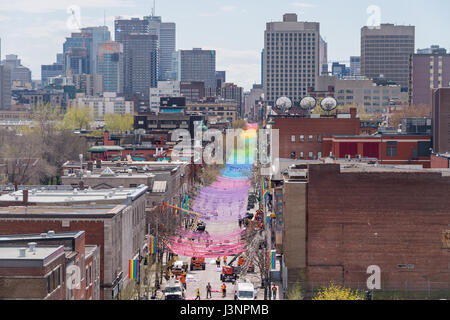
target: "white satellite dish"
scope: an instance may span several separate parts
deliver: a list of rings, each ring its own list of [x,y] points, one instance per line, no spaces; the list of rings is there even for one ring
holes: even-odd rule
[[[315,98],[311,97],[306,97],[302,99],[300,103],[300,107],[304,110],[310,111],[316,107],[316,103],[317,103]]]
[[[335,98],[331,97],[327,97],[321,101],[321,107],[324,111],[329,112],[337,108],[337,102]]]
[[[292,103],[290,99],[286,97],[280,97],[276,102],[276,106],[284,112],[292,107]]]

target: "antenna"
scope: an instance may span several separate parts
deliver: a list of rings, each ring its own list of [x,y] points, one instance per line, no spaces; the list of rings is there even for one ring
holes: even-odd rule
[[[152,17],[156,16],[155,15],[156,7],[156,0],[154,0],[153,3],[152,13]]]

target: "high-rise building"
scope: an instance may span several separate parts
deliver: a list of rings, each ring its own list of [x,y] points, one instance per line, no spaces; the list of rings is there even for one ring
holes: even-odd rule
[[[320,24],[316,22],[298,22],[296,14],[284,14],[282,22],[269,22],[266,27],[265,34],[264,63],[264,84],[265,100],[274,103],[279,97],[286,96],[292,100],[297,101],[307,95],[307,89],[315,86],[315,82],[320,72],[319,59]]]
[[[436,153],[450,153],[450,88],[441,88],[439,89],[433,90],[432,99],[432,117],[433,139],[433,151]]]
[[[131,33],[149,33],[149,21],[145,19],[141,20],[138,18],[133,18],[128,20],[119,18],[115,20],[115,36],[114,41],[123,43],[124,36]]]
[[[397,26],[393,24],[381,24],[379,28],[373,28],[365,26],[361,29],[361,74],[373,79],[380,78],[395,82],[404,88],[408,88],[409,80],[409,65],[410,55],[414,54],[415,46],[415,26]]]
[[[361,74],[361,57],[357,56],[351,56],[350,59],[350,75],[353,76],[360,76]]]
[[[10,68],[4,65],[0,65],[0,110],[10,110],[11,106],[11,73]]]
[[[204,82],[205,88],[216,88],[216,50],[203,50],[200,48],[195,48],[192,50],[180,50],[180,77],[181,81],[199,81]]]
[[[237,84],[231,83],[223,83],[220,90],[220,95],[222,99],[228,100],[233,102],[237,104],[237,115],[243,117],[244,115],[244,111],[242,107],[243,103],[243,88],[236,85]]]
[[[139,94],[147,98],[148,98],[150,87],[157,87],[158,75],[157,50],[158,40],[157,36],[148,33],[144,34],[131,33],[126,35],[122,38],[124,57],[124,78],[125,82],[124,89],[125,94],[129,96]]]
[[[254,84],[248,95],[245,98],[245,106],[244,115],[249,115],[247,116],[254,121],[258,112],[257,102],[261,100],[261,96],[264,94],[263,86],[259,84]]]
[[[409,97],[409,104],[419,105],[423,104],[431,106],[432,90],[445,87],[450,87],[450,54],[445,54],[446,50],[443,48],[439,48],[443,50],[431,51],[435,53],[417,54],[411,55],[410,68]]]
[[[159,80],[168,80],[171,78],[172,66],[172,61],[173,53],[176,52],[176,24],[171,22],[163,22],[160,16],[151,15],[144,17],[144,20],[148,20],[149,24],[149,32],[158,36],[159,62],[159,70],[158,72],[159,76]]]
[[[79,33],[72,33],[71,37],[67,37],[65,42],[63,45],[64,67],[64,71],[66,75],[77,74],[81,74],[83,73],[88,74],[92,74],[92,61],[91,57],[93,45],[93,34],[88,32],[81,32]]]
[[[150,108],[154,111],[159,109],[161,102],[161,98],[177,97],[181,97],[180,85],[180,81],[158,81],[157,88],[150,88]]]
[[[121,43],[110,41],[98,44],[98,55],[97,60],[98,68],[97,73],[103,77],[103,88],[104,92],[108,92],[123,93],[124,81],[124,69],[123,46]]]
[[[264,49],[262,49],[261,54],[261,84],[264,85]]]
[[[90,58],[91,73],[96,75],[97,71],[97,67],[98,49],[99,44],[111,40],[111,36],[107,26],[99,26],[97,27],[90,27],[82,28],[81,30],[83,33],[90,34],[92,39],[92,45],[90,49],[91,50],[89,54]]]
[[[221,88],[222,86],[226,81],[226,71],[216,71],[216,81],[217,85],[216,86],[217,88]]]
[[[84,94],[84,95],[89,97],[100,96],[104,92],[103,87],[103,76],[95,74],[94,75],[88,74],[74,74],[73,77],[73,83],[77,91]]]
[[[319,43],[319,65],[321,69],[320,72],[320,74],[328,74],[328,45],[326,41],[321,37],[320,36]]]
[[[20,59],[19,60],[17,55],[11,54],[10,55],[6,55],[6,59],[3,61],[3,65],[7,66],[10,70],[10,74],[11,82],[17,81],[21,81],[23,83],[31,83],[31,70],[21,64],[21,60]]]

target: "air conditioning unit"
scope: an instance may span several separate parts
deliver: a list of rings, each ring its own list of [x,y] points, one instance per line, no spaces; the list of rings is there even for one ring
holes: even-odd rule
[[[351,155],[347,155],[344,157],[348,160],[351,160]]]
[[[362,156],[360,155],[356,155],[356,158],[359,160],[363,159],[362,158]]]

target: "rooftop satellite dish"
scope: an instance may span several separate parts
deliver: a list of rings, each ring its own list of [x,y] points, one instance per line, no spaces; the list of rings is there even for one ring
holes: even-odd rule
[[[315,98],[311,97],[306,97],[302,99],[300,103],[300,107],[304,110],[310,111],[316,107],[316,103],[317,103]]]
[[[290,109],[292,107],[292,103],[290,99],[286,97],[280,97],[276,102],[276,106],[282,110],[283,112]]]
[[[336,109],[337,105],[337,100],[332,97],[327,97],[321,101],[321,107],[324,111],[329,112],[335,109]]]

